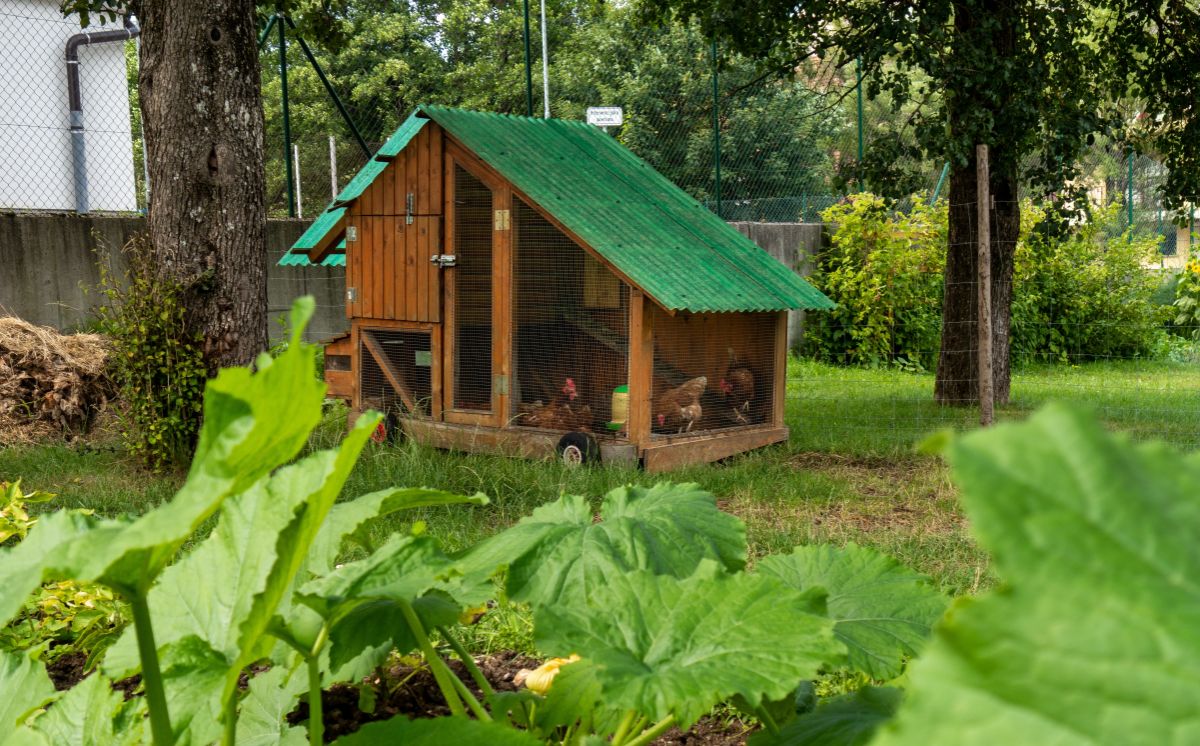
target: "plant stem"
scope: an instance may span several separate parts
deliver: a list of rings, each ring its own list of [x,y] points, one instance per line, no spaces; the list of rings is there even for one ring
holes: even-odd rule
[[[446,627],[437,627],[438,631],[447,641],[455,653],[462,661],[468,672],[484,695],[489,697],[495,694],[494,690],[481,671],[473,658],[457,638],[453,636]]]
[[[238,695],[236,687],[230,694],[227,700],[223,703],[222,714],[223,733],[221,742],[222,746],[235,746],[236,740],[237,708],[237,699]]]
[[[164,688],[146,595],[142,593],[131,594],[131,606],[142,671],[142,681],[149,709],[154,746],[171,746],[174,740]]]
[[[660,736],[672,726],[675,722],[675,718],[673,714],[662,719],[648,730],[645,731],[635,738],[627,742],[624,746],[645,746]]]
[[[307,657],[306,661],[308,677],[308,688],[309,716],[308,723],[309,743],[318,746],[323,743],[323,720],[320,661],[319,654]]]
[[[764,706],[761,705],[756,708],[755,713],[770,735],[778,737],[779,733],[779,728],[773,717]]]
[[[451,675],[452,681],[456,689],[467,705],[479,720],[485,720],[490,721],[492,718],[485,708],[481,705],[462,681],[456,676]]]
[[[637,716],[637,712],[631,709],[627,711],[620,722],[611,742],[612,746],[621,746],[629,732]]]
[[[432,673],[447,702],[452,714],[465,715],[465,707],[459,697],[452,680],[456,678],[433,648],[418,617],[410,604],[404,601],[398,601],[398,605],[430,667]]]

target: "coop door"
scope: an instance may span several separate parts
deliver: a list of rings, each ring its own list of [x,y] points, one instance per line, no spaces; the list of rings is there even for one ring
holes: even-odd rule
[[[448,216],[449,235],[447,245],[453,252],[453,263],[443,269],[445,337],[445,388],[447,392],[446,420],[458,422],[494,425],[503,383],[495,374],[501,372],[496,364],[499,336],[496,332],[497,258],[496,245],[504,228],[499,189],[452,160],[448,183],[452,190],[452,215]]]
[[[362,328],[359,333],[361,367],[359,385],[361,407],[399,416],[427,419],[437,411],[433,388],[435,365],[432,348],[431,331],[390,328]]]

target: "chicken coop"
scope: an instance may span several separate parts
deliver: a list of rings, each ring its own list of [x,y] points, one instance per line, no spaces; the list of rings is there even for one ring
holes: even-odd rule
[[[721,458],[787,439],[784,415],[788,310],[832,308],[824,295],[691,198],[598,128],[580,122],[508,116],[424,105],[409,117],[280,261],[285,265],[345,265],[348,333],[326,344],[325,373],[331,394],[346,398],[355,410],[375,409],[386,413],[386,428],[439,447],[531,457],[557,455],[568,461],[636,461],[652,472]]]

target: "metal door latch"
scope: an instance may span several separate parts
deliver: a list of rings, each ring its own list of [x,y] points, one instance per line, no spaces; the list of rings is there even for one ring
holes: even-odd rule
[[[431,262],[441,268],[453,267],[456,266],[456,256],[453,254],[435,254],[431,256]]]

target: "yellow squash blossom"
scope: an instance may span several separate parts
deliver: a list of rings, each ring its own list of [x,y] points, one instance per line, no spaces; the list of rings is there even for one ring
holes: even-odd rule
[[[580,655],[573,654],[567,658],[551,658],[536,669],[520,669],[514,677],[514,683],[519,686],[523,684],[526,688],[540,695],[545,695],[558,672],[562,666],[580,660]]]

